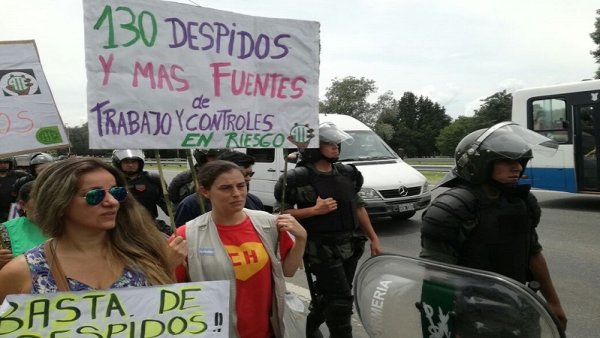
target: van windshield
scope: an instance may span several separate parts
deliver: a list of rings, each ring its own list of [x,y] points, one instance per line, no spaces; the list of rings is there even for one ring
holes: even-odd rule
[[[361,161],[379,159],[396,159],[398,158],[385,142],[376,134],[372,131],[368,130],[362,131],[349,131],[345,131],[352,136],[353,140],[351,144],[344,142],[341,145],[340,161]]]

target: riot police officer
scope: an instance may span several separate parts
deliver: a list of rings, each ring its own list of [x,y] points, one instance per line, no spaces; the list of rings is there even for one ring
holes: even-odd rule
[[[513,122],[503,122],[486,129],[477,130],[464,137],[455,149],[455,168],[441,181],[440,186],[451,188],[438,196],[422,215],[421,242],[422,246],[421,257],[452,264],[496,272],[521,282],[536,281],[549,306],[565,329],[567,320],[552,282],[537,234],[536,228],[540,220],[541,210],[536,198],[530,191],[530,186],[518,183],[528,162],[532,157],[532,147],[553,152],[557,147],[556,143]]]
[[[194,185],[192,174],[191,170],[187,170],[178,174],[173,178],[168,186],[168,192],[169,198],[175,207],[186,197],[196,192]],[[195,149],[193,152],[193,156],[196,161],[194,168],[197,172],[201,166],[210,161],[217,159],[218,156],[225,152],[230,151],[227,149]]]
[[[40,152],[34,154],[30,157],[28,171],[30,172],[26,175],[17,179],[13,185],[12,190],[13,202],[15,202],[19,191],[24,184],[28,182],[33,181],[44,168],[54,161],[54,159],[51,155],[47,153]]]
[[[12,157],[7,157],[3,158],[0,158],[0,222],[4,222],[8,219],[11,205],[16,199],[16,194],[14,194],[12,189],[14,184],[19,178],[28,176],[26,172],[20,170],[16,170],[16,160]]]
[[[371,240],[371,255],[381,253],[379,240],[372,226],[362,200],[358,195],[363,182],[362,176],[355,166],[338,163],[341,142],[350,141],[352,137],[331,123],[322,123],[319,128],[319,148],[301,150],[302,159],[295,168],[288,171],[285,201],[282,202],[283,176],[279,178],[275,188],[276,208],[297,218],[308,233],[304,260],[312,299],[307,322],[307,337],[320,337],[319,327],[324,321],[327,325],[332,337],[352,337],[351,317],[353,300],[352,283],[358,260],[364,251],[365,236]],[[356,233],[359,225],[364,235]]]
[[[113,151],[112,156],[112,165],[125,174],[127,181],[129,190],[136,200],[143,205],[157,222],[157,226],[161,232],[171,235],[172,229],[162,220],[158,219],[158,211],[157,206],[161,208],[164,212],[168,214],[167,206],[164,199],[159,175],[155,173],[151,173],[143,170],[145,162],[145,157],[143,151],[138,149],[118,149]]]

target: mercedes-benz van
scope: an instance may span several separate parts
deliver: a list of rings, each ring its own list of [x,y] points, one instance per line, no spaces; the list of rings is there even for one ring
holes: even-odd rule
[[[366,208],[370,217],[387,216],[403,219],[410,218],[419,210],[427,207],[431,199],[431,195],[426,178],[421,173],[405,162],[374,132],[366,125],[350,116],[337,114],[319,114],[319,122],[331,122],[354,137],[352,144],[342,143],[341,147],[340,162],[355,165],[364,177],[364,184],[359,194],[367,204]],[[286,164],[284,158],[284,149],[253,149],[247,148],[246,152],[255,158],[256,162],[253,168],[255,173],[250,184],[250,192],[258,196],[268,208],[272,208],[275,202],[274,191],[275,182],[284,171]],[[296,164],[287,162],[287,168],[291,170]],[[289,149],[286,151],[294,151],[297,149]]]

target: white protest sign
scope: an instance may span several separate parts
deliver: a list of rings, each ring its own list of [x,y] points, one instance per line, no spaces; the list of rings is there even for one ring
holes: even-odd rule
[[[182,337],[229,337],[229,281],[212,281],[208,282],[185,283],[161,286],[114,289],[94,291],[66,292],[38,295],[9,295],[0,308],[0,337],[109,337],[144,338],[177,336]]]
[[[257,17],[167,1],[145,0],[84,0],[85,49],[88,85],[87,93],[90,148],[147,148],[154,149],[246,147],[261,148],[293,147],[299,144],[317,147],[318,118],[319,22]]]
[[[0,144],[0,155],[9,155],[68,147],[69,141],[41,65],[35,42],[31,40],[27,41],[10,41],[0,42]]]

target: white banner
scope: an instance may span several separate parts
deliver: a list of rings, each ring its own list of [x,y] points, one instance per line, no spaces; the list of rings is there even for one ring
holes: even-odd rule
[[[12,155],[68,147],[69,141],[41,65],[35,42],[31,40],[27,41],[10,41],[0,42],[0,145],[0,156]]]
[[[66,292],[38,295],[9,295],[0,308],[0,337],[87,337],[140,338],[167,337],[229,337],[229,281],[212,281],[206,282],[186,283],[160,286],[114,289],[94,291]]]
[[[317,147],[318,116],[319,22],[257,17],[172,2],[151,0],[84,0],[84,10],[89,134],[91,148],[150,148],[154,149],[246,147],[267,148],[305,146],[314,138],[311,147]]]

